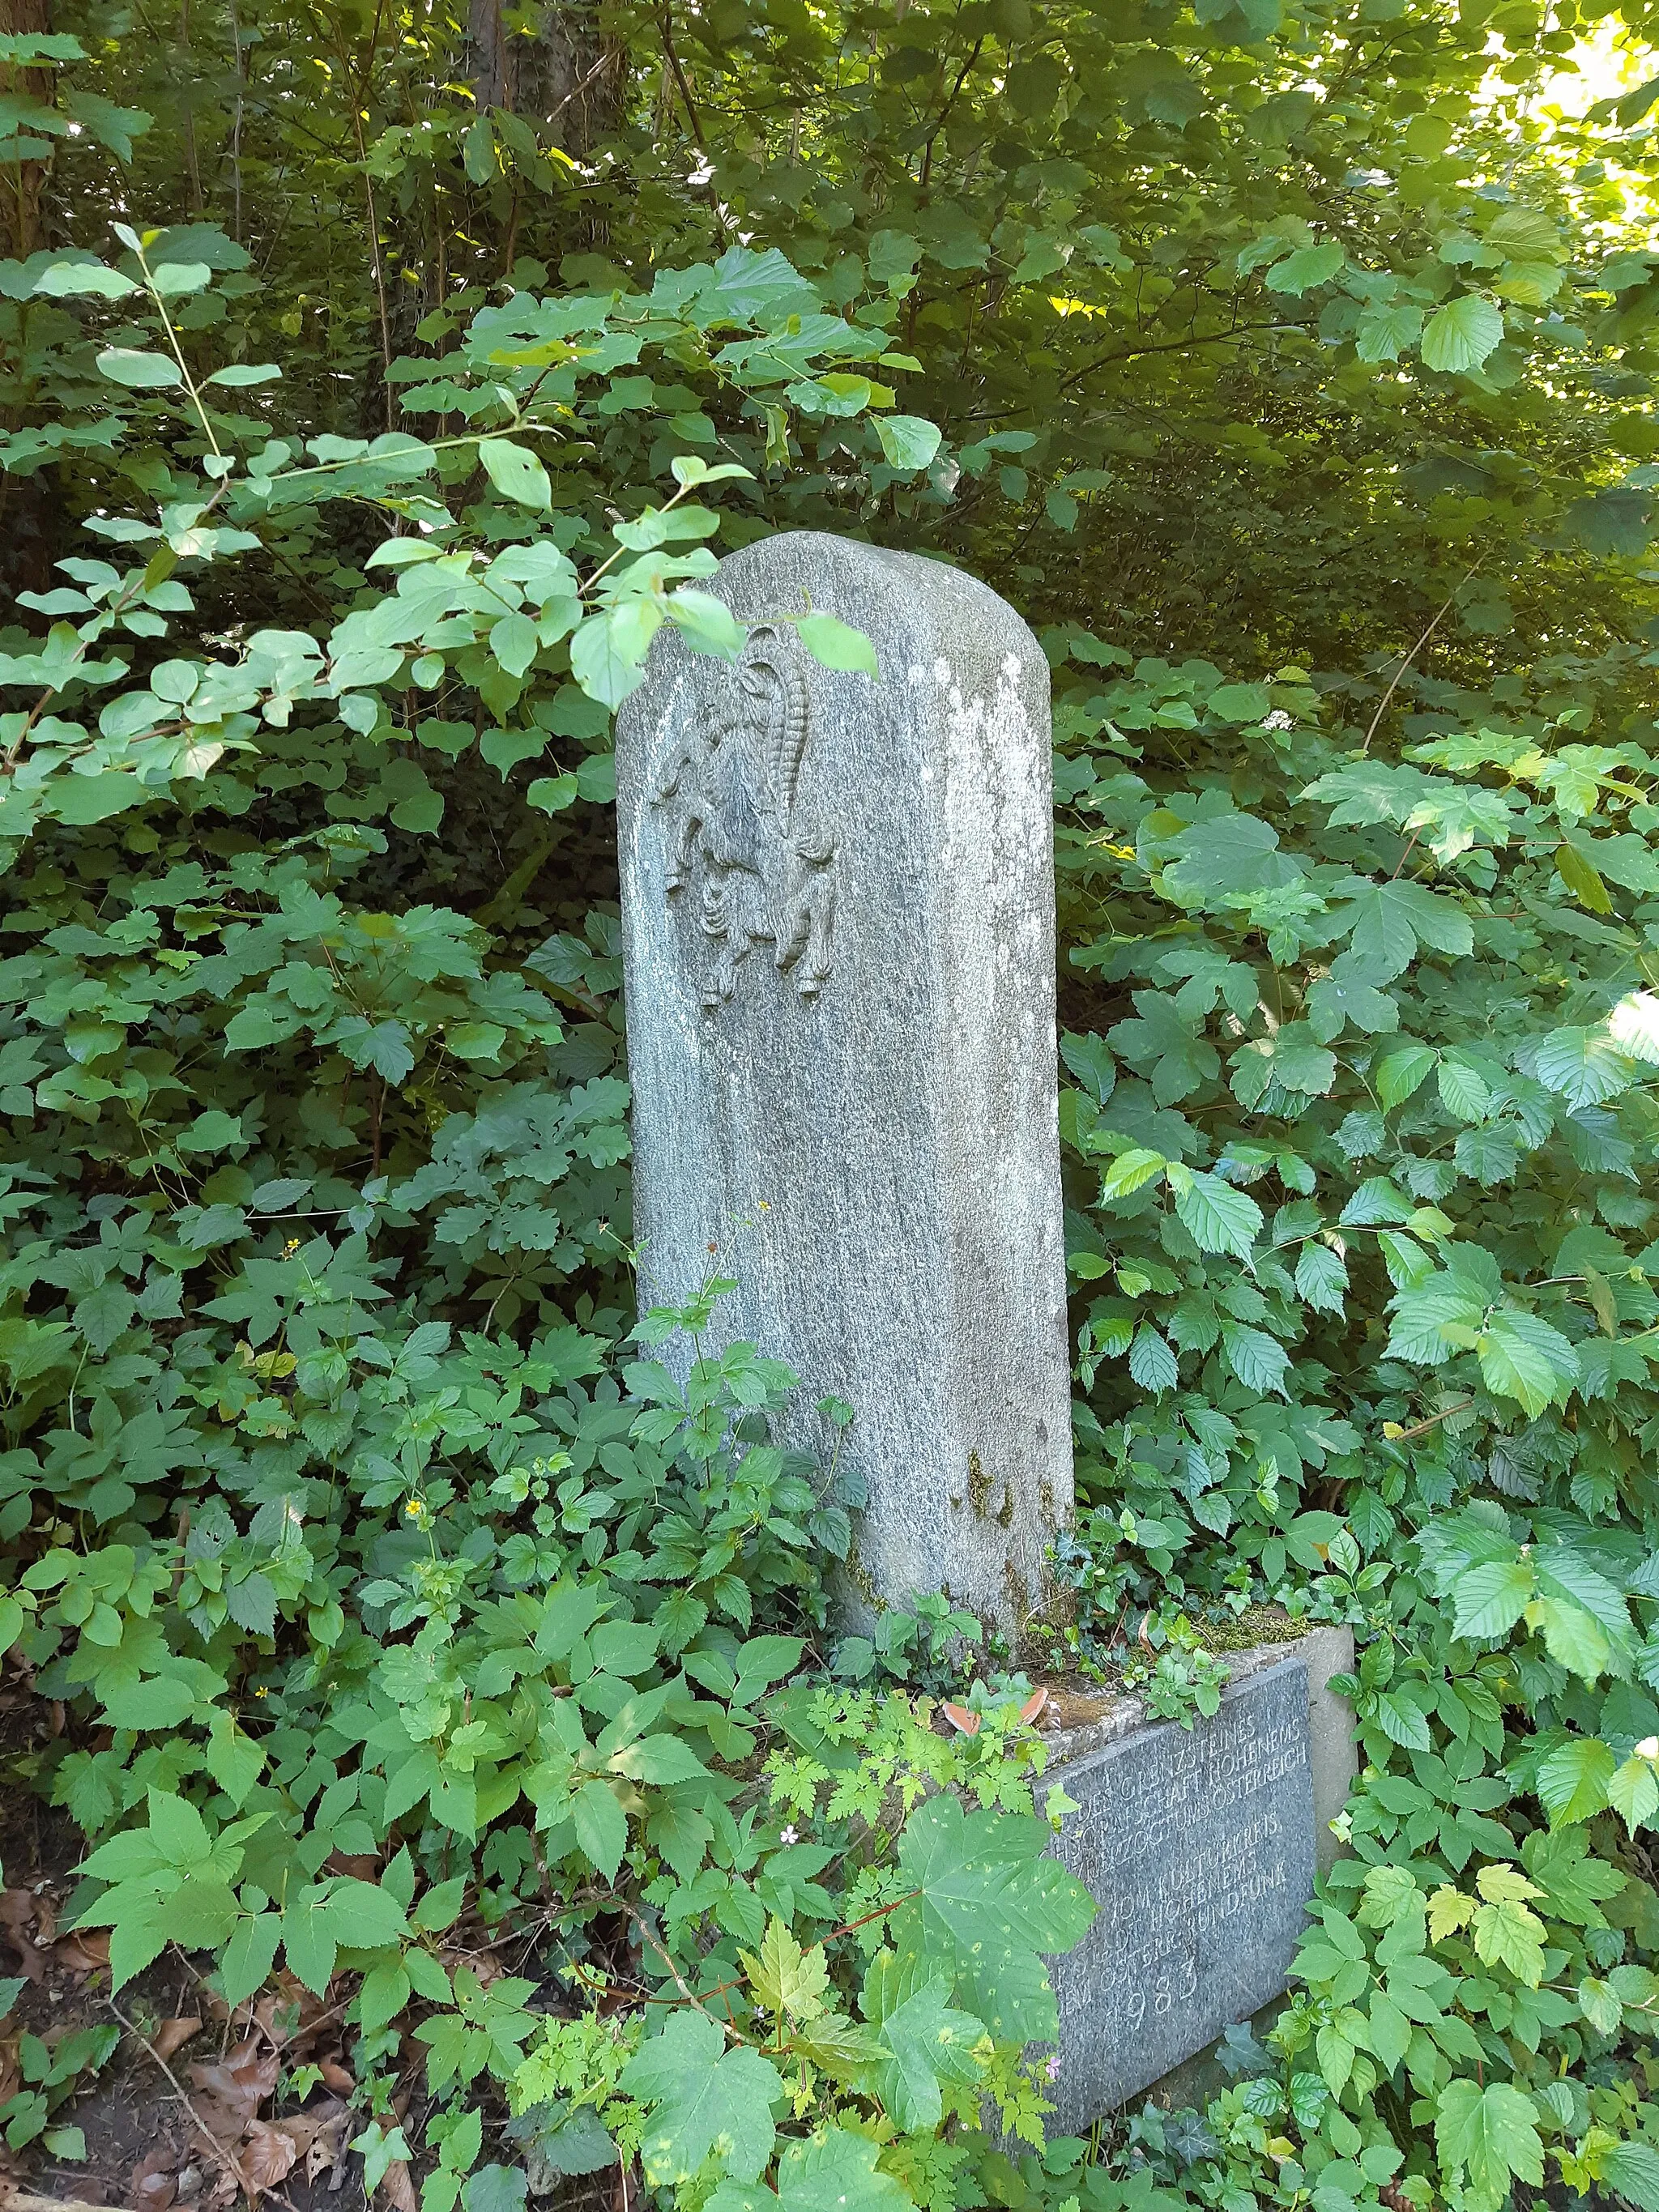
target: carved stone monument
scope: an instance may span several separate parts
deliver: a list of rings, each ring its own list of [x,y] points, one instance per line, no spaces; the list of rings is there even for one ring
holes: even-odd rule
[[[789,1441],[830,1464],[837,1437],[819,1401],[838,1398],[855,1411],[842,1453],[868,1486],[842,1595],[854,1619],[937,1589],[1016,1633],[1046,1601],[1044,1550],[1073,1507],[1056,1101],[1050,730],[1047,663],[1027,628],[987,586],[939,563],[816,533],[788,533],[729,556],[708,585],[750,629],[738,665],[695,653],[665,628],[618,723],[618,817],[641,1306],[684,1301],[716,1273],[739,1285],[716,1309],[713,1343],[750,1340],[801,1376]],[[832,613],[873,641],[878,675],[825,669],[804,649],[793,624],[807,613]]]

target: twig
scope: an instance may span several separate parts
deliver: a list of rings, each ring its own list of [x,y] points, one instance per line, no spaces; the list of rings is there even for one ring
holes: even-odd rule
[[[671,1954],[640,1912],[633,1906],[624,1906],[628,1917],[663,1961],[681,1997],[708,2019],[726,2034],[743,2039],[733,2021],[720,2020],[695,1993],[685,1981]]]
[[[1477,1402],[1474,1397],[1470,1397],[1415,1424],[1401,1429],[1388,1441],[1398,1443],[1419,1436],[1445,1420],[1471,1408]]]
[[[167,2061],[114,2002],[112,1996],[105,1999],[110,2011],[169,2081],[178,2100],[220,2167],[250,2199],[258,2193],[248,2182],[237,2160],[227,2150],[204,2121]]]
[[[1402,659],[1373,716],[1360,750],[1362,755],[1368,752],[1370,743],[1401,682],[1415,657],[1455,603],[1457,592],[1476,571],[1477,562],[1462,576]]]

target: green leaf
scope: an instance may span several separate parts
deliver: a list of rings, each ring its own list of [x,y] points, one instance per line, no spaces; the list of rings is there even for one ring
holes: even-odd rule
[[[533,663],[540,645],[535,623],[523,613],[511,612],[499,618],[489,630],[489,649],[497,664],[512,677],[522,677]],[[538,732],[535,750],[539,750],[545,741],[544,732]]]
[[[202,380],[204,385],[235,388],[246,388],[280,380],[283,374],[280,365],[274,363],[240,363],[228,365],[216,371]]]
[[[1528,1415],[1534,1417],[1559,1398],[1564,1401],[1580,1376],[1577,1358],[1570,1341],[1540,1316],[1507,1307],[1492,1315],[1476,1345],[1483,1379],[1493,1394],[1516,1399]]]
[[[175,362],[159,353],[125,348],[109,348],[99,353],[94,365],[101,375],[126,387],[141,390],[161,390],[173,387],[183,381]]]
[[[653,636],[665,617],[662,608],[649,601],[632,600],[586,617],[571,638],[569,650],[572,673],[587,696],[614,709],[644,681],[643,659]]]
[[[878,415],[872,417],[884,455],[890,467],[910,472],[928,467],[939,452],[943,436],[937,426],[926,419],[903,415]]]
[[[627,1818],[613,1789],[605,1781],[595,1780],[586,1783],[572,1801],[577,1845],[606,1881],[612,1881],[627,1845]]]
[[[683,2008],[671,2012],[659,2034],[643,2044],[619,2076],[620,2090],[648,2107],[641,2137],[641,2154],[647,2179],[654,2186],[684,2184],[714,2154],[738,2181],[756,2182],[770,2158],[776,2136],[771,2110],[785,2094],[776,2069],[759,2053],[742,2045],[728,2049],[720,2029],[703,2014]]]
[[[1629,2139],[1615,2143],[1605,2155],[1601,2172],[1601,2179],[1617,2194],[1638,2208],[1638,2212],[1659,2212],[1659,2151],[1642,2141]]]
[[[1085,1888],[1045,1852],[1051,1835],[1045,1822],[991,1812],[965,1814],[952,1797],[932,1798],[911,1816],[900,1843],[898,1873],[916,1895],[892,1917],[896,1948],[938,1960],[953,1972],[955,1999],[984,2021],[996,2040],[1018,2043],[1054,2039],[1057,2017],[1042,1956],[1069,1950],[1095,1919],[1096,1904]]]
[[[1494,2208],[1503,2201],[1516,2178],[1536,2186],[1542,2181],[1542,2148],[1532,2100],[1510,2083],[1499,2081],[1483,2087],[1470,2079],[1455,2079],[1439,2093],[1435,2124],[1435,2146],[1443,2166],[1453,2173],[1465,2171],[1481,2203]]]
[[[930,2131],[939,2124],[943,2112],[942,2083],[963,2084],[977,2081],[984,2069],[973,2051],[985,2039],[986,2030],[979,2018],[955,2008],[950,2003],[951,1978],[947,1973],[924,1980],[881,2015],[878,2033],[884,2054],[872,2070],[875,2090],[902,2130]],[[889,1978],[915,1981],[916,1961],[898,1962],[891,1953],[878,1953],[872,1974],[886,1960]],[[866,1976],[866,2010],[872,2010]]]
[[[1297,297],[1336,276],[1346,263],[1346,252],[1340,241],[1331,240],[1319,245],[1296,249],[1269,269],[1264,281],[1267,290]]]
[[[881,2148],[867,2137],[832,2124],[805,2139],[789,2142],[778,2160],[778,2192],[762,2185],[745,2188],[731,2180],[723,2180],[707,2201],[706,2212],[910,2212],[915,2201],[896,2179],[877,2167]]]
[[[1103,1204],[1130,1194],[1164,1173],[1168,1164],[1163,1154],[1144,1147],[1132,1147],[1118,1155],[1103,1175],[1100,1194]]]
[[[735,662],[741,658],[747,637],[747,626],[738,621],[724,603],[709,593],[684,586],[672,593],[667,603],[668,617],[696,651]]]
[[[1425,368],[1451,374],[1465,374],[1479,368],[1503,340],[1504,326],[1501,309],[1476,294],[1464,294],[1439,308],[1430,319],[1423,333],[1419,354]]]
[[[1231,1253],[1241,1260],[1248,1259],[1262,1226],[1261,1209],[1249,1195],[1208,1172],[1195,1173],[1171,1162],[1167,1173],[1176,1197],[1176,1212],[1202,1252]]]
[[[499,438],[481,439],[478,448],[479,461],[495,489],[505,499],[538,512],[549,511],[552,504],[551,485],[544,466],[532,451],[510,441]]]
[[[37,295],[53,297],[97,296],[112,300],[122,298],[141,289],[133,280],[113,270],[94,262],[66,261],[52,263],[35,278],[34,289]]]
[[[873,645],[866,634],[830,615],[819,613],[801,617],[795,624],[801,642],[813,658],[828,669],[864,673],[874,679],[879,674]]]
[[[1539,1765],[1536,1780],[1537,1793],[1550,1815],[1552,1826],[1564,1826],[1587,1820],[1605,1808],[1616,1765],[1613,1753],[1606,1744],[1593,1737],[1574,1736],[1551,1753]]]
[[[1424,319],[1422,309],[1407,304],[1372,303],[1362,311],[1356,326],[1354,342],[1357,356],[1369,364],[1396,360],[1421,337]]]
[[[1534,1595],[1536,1581],[1530,1564],[1523,1559],[1494,1561],[1475,1566],[1459,1577],[1454,1588],[1454,1633],[1461,1638],[1495,1641],[1507,1637]]]

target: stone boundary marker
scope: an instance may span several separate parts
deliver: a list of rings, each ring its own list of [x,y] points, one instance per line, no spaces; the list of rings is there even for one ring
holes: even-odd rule
[[[775,536],[726,558],[705,586],[751,628],[738,664],[695,653],[665,626],[617,723],[618,836],[641,1307],[684,1303],[714,1275],[738,1285],[717,1305],[704,1350],[749,1340],[801,1376],[781,1440],[863,1478],[867,1494],[840,1597],[854,1623],[939,1589],[1016,1637],[1048,1601],[1045,1553],[1074,1505],[1057,1110],[1051,744],[1048,663],[1025,623],[985,585],[941,563],[811,532]],[[803,647],[794,623],[811,613],[836,616],[872,641],[878,675],[823,667]],[[843,1401],[856,1416],[843,1441],[819,1403]]]
[[[1066,1817],[1054,1853],[1097,1898],[1102,1911],[1082,1945],[1051,1966],[1060,2022],[1053,2130],[1076,2132],[1146,2091],[1283,1992],[1318,1869],[1328,1868],[1340,1848],[1328,1825],[1344,1804],[1357,1767],[1350,1716],[1326,1685],[1353,1664],[1351,1632],[1326,1629],[1293,1642],[1229,1656],[1233,1672],[1218,1714],[1186,1732],[1176,1722],[1147,1723],[1136,1699],[1115,1699],[1096,1720],[1054,1736],[1044,1783],[1059,1782],[1079,1808]]]

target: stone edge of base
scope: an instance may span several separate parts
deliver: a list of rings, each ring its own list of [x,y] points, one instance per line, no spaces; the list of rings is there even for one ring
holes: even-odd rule
[[[1345,1848],[1330,1826],[1343,1811],[1358,1770],[1352,1708],[1329,1687],[1332,1676],[1352,1672],[1355,1658],[1352,1630],[1346,1626],[1316,1625],[1297,1636],[1224,1654],[1231,1685],[1240,1684],[1287,1658],[1300,1657],[1308,1668],[1310,1751],[1313,1787],[1316,1869],[1322,1877]],[[1059,1779],[1058,1770],[1144,1728],[1164,1724],[1138,1696],[1124,1693],[1104,1703],[1098,1713],[1086,1721],[1043,1733],[1048,1753],[1044,1778]]]

